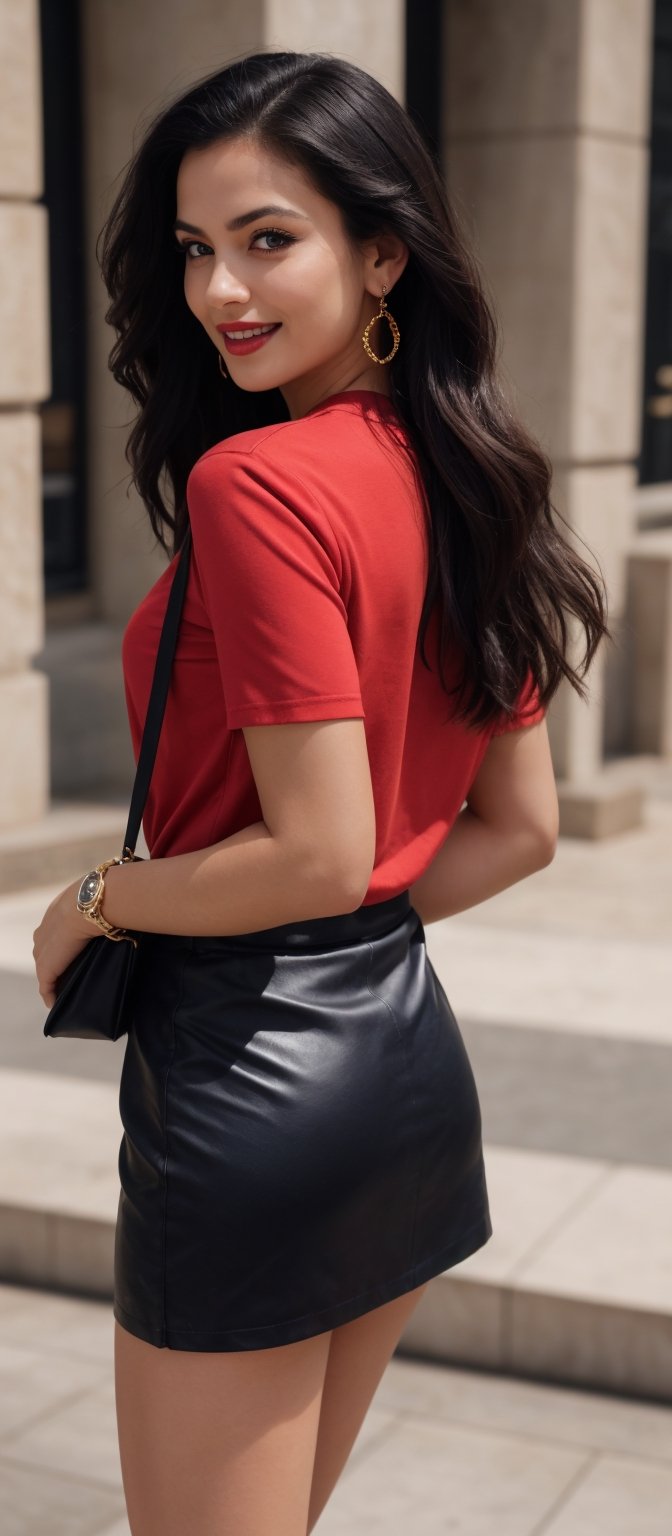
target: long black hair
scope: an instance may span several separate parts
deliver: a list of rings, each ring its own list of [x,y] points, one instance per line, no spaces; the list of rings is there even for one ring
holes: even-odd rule
[[[546,706],[564,678],[585,698],[584,675],[607,628],[605,585],[560,529],[561,516],[549,501],[552,463],[513,412],[496,377],[497,327],[470,250],[432,154],[406,110],[376,78],[346,59],[322,53],[268,51],[245,55],[201,79],[153,118],[127,168],[102,232],[101,272],[111,301],[104,317],[117,332],[108,367],[140,407],[125,448],[133,483],[146,507],[155,536],[171,557],[178,551],[188,525],[185,481],[197,458],[209,447],[238,431],[291,419],[280,389],[248,393],[218,379],[212,342],[185,302],[183,257],[175,248],[176,178],[185,151],[245,134],[260,148],[299,168],[318,192],[340,209],[346,235],[356,244],[392,231],[408,246],[409,257],[388,301],[402,338],[389,369],[389,393],[416,453],[427,501],[429,572],[419,628],[420,654],[426,667],[425,637],[432,610],[438,602],[437,659],[441,686],[459,698],[453,714],[481,730],[512,709],[530,670]],[[446,685],[444,658],[457,647],[463,669],[456,690]],[[569,660],[577,626],[585,632],[585,651],[577,667]]]

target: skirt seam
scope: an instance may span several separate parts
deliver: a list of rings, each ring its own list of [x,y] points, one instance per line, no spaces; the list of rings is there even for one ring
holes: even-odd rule
[[[163,1221],[162,1244],[162,1325],[161,1332],[164,1342],[168,1331],[167,1314],[167,1218],[168,1196],[168,1093],[169,1079],[175,1055],[176,1045],[175,1021],[182,999],[184,987],[184,977],[188,952],[184,952],[176,1000],[171,1019],[171,1042],[170,1053],[166,1068],[164,1084],[163,1120],[164,1138],[163,1183]]]
[[[366,986],[372,998],[381,1003],[387,1008],[394,1024],[404,1058],[407,1078],[410,1086],[410,1093],[414,1114],[417,1113],[417,1101],[412,1088],[412,1076],[408,1051],[405,1044],[396,1014],[386,999],[372,989],[369,978],[374,957],[373,943],[369,942],[370,957],[366,975]],[[409,1246],[409,1268],[406,1273],[410,1272],[414,1268],[415,1236],[421,1177],[418,1173],[415,1186],[415,1194],[411,1227],[411,1236]]]

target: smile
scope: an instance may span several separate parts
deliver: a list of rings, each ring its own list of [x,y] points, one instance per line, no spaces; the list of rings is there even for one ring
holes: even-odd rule
[[[234,328],[230,329],[223,327],[221,329],[224,335],[236,339],[246,339],[252,336],[263,334],[270,330],[275,328],[274,323],[262,326],[243,330]]]
[[[237,355],[258,349],[267,343],[268,339],[280,328],[280,323],[261,327],[250,328],[243,331],[231,331],[221,328],[227,350]]]

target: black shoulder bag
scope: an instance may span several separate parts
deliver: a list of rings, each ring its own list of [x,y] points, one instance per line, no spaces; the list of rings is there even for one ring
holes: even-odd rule
[[[96,935],[75,957],[58,979],[57,994],[44,1023],[44,1036],[116,1040],[126,1033],[131,982],[142,934],[129,929],[130,939],[108,939],[104,934]],[[156,755],[168,691],[172,664],[187,583],[191,548],[191,530],[189,525],[171,587],[160,638],[131,800],[128,823],[121,858],[125,863],[142,857],[134,853]]]

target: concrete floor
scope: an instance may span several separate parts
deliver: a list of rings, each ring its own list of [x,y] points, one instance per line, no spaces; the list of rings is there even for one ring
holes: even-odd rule
[[[397,1353],[389,1364],[345,1470],[317,1526],[319,1536],[491,1536],[669,1536],[672,1512],[672,1407],[419,1362]],[[108,1304],[0,1285],[0,1503],[4,1536],[129,1536],[120,1474],[113,1384],[113,1317]]]

